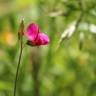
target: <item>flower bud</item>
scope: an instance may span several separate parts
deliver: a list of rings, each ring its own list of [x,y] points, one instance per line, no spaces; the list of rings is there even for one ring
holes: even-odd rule
[[[20,40],[24,34],[24,20],[22,20],[19,27],[18,36],[19,41]]]

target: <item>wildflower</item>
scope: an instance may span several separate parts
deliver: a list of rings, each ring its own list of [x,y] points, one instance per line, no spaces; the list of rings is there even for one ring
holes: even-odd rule
[[[34,23],[33,23],[29,25],[27,29],[27,32],[25,34],[27,37],[28,38],[27,43],[29,45],[34,46],[47,45],[49,43],[49,39],[47,35],[43,33],[42,34],[38,25]]]

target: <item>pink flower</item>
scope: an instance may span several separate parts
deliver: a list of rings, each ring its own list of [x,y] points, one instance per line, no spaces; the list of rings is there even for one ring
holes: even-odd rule
[[[25,33],[28,39],[27,44],[31,45],[32,46],[37,46],[44,45],[48,45],[49,41],[49,39],[47,35],[43,33],[42,34],[38,25],[34,23],[33,23],[29,25],[27,29],[27,32]]]

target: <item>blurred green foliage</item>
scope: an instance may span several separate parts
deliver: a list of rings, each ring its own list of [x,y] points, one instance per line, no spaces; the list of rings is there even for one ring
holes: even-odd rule
[[[36,91],[35,86],[38,90],[38,96],[96,96],[96,40],[96,0],[0,0],[0,96],[13,96],[13,89],[16,70],[19,53],[19,43],[17,37],[18,28],[21,20],[24,18],[25,25],[25,29],[26,31],[26,26],[31,23],[34,22],[38,23],[40,26],[42,31],[49,35],[50,39],[50,44],[47,46],[41,46],[39,49],[35,47],[34,48],[27,46],[25,48],[23,52],[21,68],[20,69],[17,92],[17,96],[32,96],[37,95],[33,92]],[[67,38],[64,38],[64,35],[67,29],[71,31],[67,34],[71,35]],[[76,27],[74,31],[72,33],[72,30],[70,26]],[[84,37],[80,37],[80,36],[81,31],[83,33]],[[38,76],[34,79],[34,75]],[[74,26],[73,22],[77,23]],[[37,66],[34,66],[36,62]],[[58,42],[61,40],[63,42]],[[79,47],[82,46],[82,48]],[[26,40],[25,38],[24,41]]]

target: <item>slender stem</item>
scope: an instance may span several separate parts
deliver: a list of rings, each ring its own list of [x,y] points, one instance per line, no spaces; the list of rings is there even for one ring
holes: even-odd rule
[[[16,93],[17,83],[19,72],[21,59],[23,49],[22,42],[22,37],[20,40],[20,53],[18,62],[16,74],[15,78],[14,89],[14,95],[12,96],[16,96]]]

